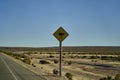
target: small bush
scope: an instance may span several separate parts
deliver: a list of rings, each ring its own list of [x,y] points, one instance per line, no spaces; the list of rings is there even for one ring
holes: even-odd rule
[[[20,57],[16,56],[15,55],[15,59],[21,60],[20,59]]]
[[[105,77],[98,79],[101,80],[120,80],[120,74],[118,74],[113,78],[110,76]]]
[[[58,62],[58,60],[55,59],[54,62],[56,65]]]
[[[62,56],[62,58],[65,58],[65,56]]]
[[[48,61],[44,60],[40,60],[39,63],[42,64],[50,64]]]
[[[48,56],[51,58],[54,58],[54,56],[52,55]]]
[[[40,68],[43,69],[43,67]]]
[[[70,80],[72,80],[72,74],[70,73],[66,73],[65,76]]]
[[[34,52],[34,54],[37,54],[39,52]]]
[[[111,76],[106,76],[108,77],[100,78],[100,80],[113,80]]]
[[[30,64],[31,62],[30,58],[24,58],[23,61],[25,63]]]
[[[33,64],[32,65],[33,67],[37,67]]]
[[[87,58],[87,56],[83,56],[80,58],[84,58],[82,59]]]
[[[120,61],[120,56],[119,57],[118,55],[117,60]]]
[[[101,60],[108,60],[108,57],[106,56],[101,56]]]
[[[90,56],[90,59],[97,59],[99,57],[95,56]]]
[[[68,61],[68,65],[71,65],[73,63],[70,61]]]
[[[120,74],[118,74],[116,75],[114,80],[120,80]]]
[[[53,74],[57,75],[58,74],[58,70],[54,69],[53,70]]]

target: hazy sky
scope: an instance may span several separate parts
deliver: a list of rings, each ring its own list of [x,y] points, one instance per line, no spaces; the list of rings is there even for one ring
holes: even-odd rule
[[[59,43],[58,43],[57,39],[54,38],[53,34],[61,25],[69,34],[69,36],[63,41],[63,45],[66,46],[120,46],[120,0],[0,0],[0,46],[14,46],[21,47],[19,46],[34,47],[43,47],[54,46],[58,46]]]

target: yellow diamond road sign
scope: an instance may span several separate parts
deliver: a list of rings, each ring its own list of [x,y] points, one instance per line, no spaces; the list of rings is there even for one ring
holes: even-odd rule
[[[55,36],[58,41],[62,42],[69,34],[61,27],[53,34]]]

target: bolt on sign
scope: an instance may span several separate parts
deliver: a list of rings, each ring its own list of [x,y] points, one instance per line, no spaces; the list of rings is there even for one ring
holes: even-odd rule
[[[53,34],[58,41],[61,42],[69,35],[61,26],[57,31]]]

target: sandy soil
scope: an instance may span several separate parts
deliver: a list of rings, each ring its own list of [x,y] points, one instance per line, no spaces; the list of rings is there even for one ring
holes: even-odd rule
[[[120,73],[120,62],[111,62],[95,59],[97,60],[93,59],[95,60],[89,59],[81,59],[67,58],[63,58],[62,67],[63,68],[62,72],[64,76],[66,72],[69,72],[73,74],[73,80],[99,80],[99,78],[104,77],[108,75],[114,76],[115,74]],[[53,58],[48,58],[48,54],[46,55],[44,54],[40,56],[40,54],[35,54],[30,55],[34,58],[32,60],[34,64],[40,68],[43,67],[43,71],[45,71],[52,74],[52,70],[54,69],[58,69],[59,65],[60,64],[55,64],[53,63],[53,59],[59,59],[55,57]],[[40,59],[44,59],[50,62],[51,64],[44,65],[40,64],[39,63]],[[68,65],[67,62],[70,61],[73,63],[70,65]],[[37,58],[34,56],[39,56],[39,59],[35,59]],[[53,55],[56,56],[58,57],[58,55]]]
[[[104,77],[108,75],[114,76],[115,74],[120,73],[120,62],[105,61],[97,59],[89,59],[69,58],[65,57],[69,55],[67,55],[65,56],[64,54],[65,58],[63,58],[62,65],[62,75],[65,76],[65,73],[69,72],[70,73],[73,75],[73,80],[99,80],[99,78]],[[59,62],[58,64],[54,64],[54,61],[52,60],[57,59],[57,60],[59,59],[57,54],[52,54],[53,55],[55,56],[51,58],[49,57],[51,54],[29,54],[31,55],[27,55],[32,58],[31,61],[32,61],[31,64],[33,64],[37,67],[34,67],[31,65],[26,64],[20,61],[8,56],[10,58],[18,63],[23,66],[34,72],[38,75],[42,75],[44,77],[48,80],[60,80],[58,76],[53,75],[53,69],[59,69]],[[42,59],[46,60],[50,62],[50,64],[41,64],[38,62]],[[61,80],[66,80],[68,79],[64,77],[63,76]],[[71,64],[69,65],[68,63],[70,60]]]

